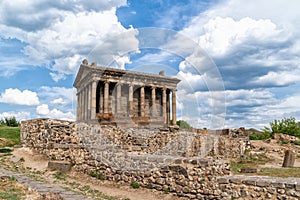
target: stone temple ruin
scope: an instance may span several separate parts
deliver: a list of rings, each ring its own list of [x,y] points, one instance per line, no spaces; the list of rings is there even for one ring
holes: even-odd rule
[[[103,124],[114,124],[130,126],[139,125],[150,125],[158,127],[170,124],[170,114],[172,119],[174,126],[176,123],[176,87],[180,80],[176,78],[166,77],[162,70],[158,75],[111,68],[97,66],[95,62],[89,65],[87,60],[83,60],[73,86],[77,89],[77,121],[93,121],[97,120]]]
[[[37,119],[20,122],[20,135],[22,144],[51,159],[51,163],[67,165],[78,171],[90,174],[96,174],[108,180],[125,184],[136,183],[142,187],[170,192],[186,199],[298,199],[300,195],[300,179],[288,178],[248,177],[235,175],[231,175],[229,160],[239,158],[245,155],[245,151],[249,146],[249,139],[243,128],[230,130],[179,130],[173,126],[176,121],[176,86],[180,80],[164,76],[163,71],[158,75],[115,69],[104,67],[99,67],[93,62],[90,66],[85,59],[79,69],[74,85],[77,90],[77,118],[76,122],[52,119]],[[172,118],[173,124],[169,124]]]

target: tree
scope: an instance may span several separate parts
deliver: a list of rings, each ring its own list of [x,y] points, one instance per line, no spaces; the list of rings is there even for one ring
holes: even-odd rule
[[[272,122],[268,123],[270,124],[270,128],[268,127],[264,127],[263,131],[264,133],[268,133],[272,135],[275,133],[283,133],[288,135],[300,137],[300,128],[294,117],[289,117],[291,118],[285,118],[280,120],[276,120],[276,119]]]
[[[8,126],[14,127],[18,126],[19,123],[18,122],[14,116],[9,118],[7,117],[5,117],[4,120],[5,124]]]
[[[181,128],[186,129],[190,129],[193,127],[185,121],[183,120],[179,120],[175,123]]]

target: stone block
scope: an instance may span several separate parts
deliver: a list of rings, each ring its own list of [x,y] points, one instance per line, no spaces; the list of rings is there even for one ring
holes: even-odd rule
[[[218,183],[221,184],[225,184],[229,183],[229,179],[224,177],[218,177],[217,180]]]
[[[293,167],[294,165],[295,159],[296,155],[295,157],[295,152],[294,152],[291,150],[286,150],[285,153],[284,159],[282,167]]]
[[[257,173],[259,170],[256,168],[242,168],[241,167],[240,172],[245,173]]]
[[[67,172],[71,170],[72,164],[70,162],[60,161],[49,161],[48,164],[48,168],[61,171],[62,172]]]

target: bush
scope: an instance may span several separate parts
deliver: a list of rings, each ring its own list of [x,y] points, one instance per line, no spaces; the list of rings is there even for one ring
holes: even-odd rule
[[[190,129],[193,127],[185,121],[183,120],[179,120],[175,123],[181,128],[186,129]]]
[[[5,117],[5,118],[0,120],[0,125],[4,126],[2,125],[4,125],[12,127],[17,127],[19,124],[15,117],[14,116],[12,117]]]
[[[262,131],[266,134],[271,134],[272,137],[275,133],[281,133],[289,135],[294,136],[300,137],[300,128],[295,120],[295,118],[291,117],[290,118],[286,118],[279,120],[273,120],[275,121],[268,123],[270,124],[270,128],[268,127],[264,127],[264,129]]]
[[[272,137],[272,134],[267,132],[262,132],[258,133],[252,133],[249,135],[249,139],[252,140],[263,140],[268,139]]]
[[[133,188],[136,189],[140,187],[138,183],[137,182],[133,182],[129,185]]]
[[[104,176],[101,172],[99,173],[91,172],[90,175],[91,176],[96,178],[100,180],[105,180]]]

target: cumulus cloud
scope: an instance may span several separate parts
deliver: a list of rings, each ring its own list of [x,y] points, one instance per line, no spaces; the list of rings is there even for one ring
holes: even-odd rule
[[[73,100],[76,99],[76,92],[74,88],[58,87],[54,87],[42,86],[39,90],[39,96],[44,98],[45,101],[50,102],[54,104],[68,104],[72,103]]]
[[[46,104],[42,104],[38,106],[37,105],[36,112],[38,115],[42,115],[44,117],[58,119],[67,120],[71,120],[71,121],[75,120],[75,116],[71,111],[67,112],[64,112],[56,108],[50,110],[48,105]]]
[[[202,26],[204,34],[200,36],[199,41],[199,45],[207,51],[213,57],[217,57],[226,55],[230,54],[235,47],[240,45],[244,43],[249,45],[259,43],[263,45],[263,43],[275,42],[279,42],[286,41],[286,33],[278,28],[272,21],[268,19],[264,20],[261,19],[257,20],[247,17],[237,21],[229,17],[225,18],[217,17],[210,20]]]
[[[55,99],[50,102],[52,104],[62,104],[62,105],[67,103],[64,99],[60,97],[60,98]]]
[[[9,88],[4,91],[5,92],[1,94],[0,98],[0,102],[5,103],[19,105],[24,105],[28,106],[37,105],[39,104],[39,99],[36,92],[31,92],[33,91],[27,90],[21,91],[18,89]]]
[[[117,35],[127,31],[118,20],[116,13],[116,8],[127,4],[125,0],[101,1],[94,0],[90,1],[73,0],[72,2],[54,1],[44,0],[37,2],[32,2],[28,1],[24,2],[13,2],[4,0],[0,4],[0,9],[1,15],[0,20],[1,38],[15,38],[27,45],[22,49],[23,55],[27,63],[37,66],[46,66],[52,71],[50,75],[56,82],[67,77],[65,75],[75,74],[81,60],[85,57],[98,45]],[[129,57],[117,54],[121,51],[116,51],[108,53],[104,47],[106,53],[110,60],[114,56],[118,56],[117,63],[122,66],[130,62]],[[117,47],[134,49],[138,49],[138,42],[133,43],[126,41],[120,44],[121,39],[118,41],[110,41],[112,47]]]
[[[36,112],[41,115],[46,115],[50,112],[49,109],[48,105],[46,104],[42,104],[38,106],[37,105]]]
[[[299,80],[299,75],[291,71],[299,70],[300,66],[296,55],[300,53],[300,50],[298,46],[300,39],[297,35],[299,35],[299,23],[294,20],[300,17],[296,7],[300,6],[299,1],[293,1],[288,5],[281,1],[268,1],[270,0],[259,1],[243,2],[235,0],[229,0],[227,1],[221,1],[217,4],[204,12],[193,18],[180,33],[190,37],[200,45],[215,62],[224,78],[225,88],[232,89],[251,89],[261,87],[276,87],[289,86]],[[275,81],[274,77],[286,77],[287,75],[293,79],[289,81],[285,79],[281,82]],[[282,10],[288,10],[289,14],[285,16],[281,14]],[[264,12],[267,7],[270,12]],[[258,4],[262,6],[257,7]]]
[[[260,1],[256,0],[246,2],[235,0],[220,1],[188,22],[179,33],[189,37],[199,45],[215,63],[222,77],[226,91],[226,126],[231,127],[245,126],[260,127],[266,125],[275,118],[294,116],[300,118],[299,106],[295,103],[299,96],[298,91],[300,79],[300,71],[299,58],[300,50],[299,46],[300,42],[299,32],[300,24],[296,21],[300,16],[298,9],[300,2],[293,0],[288,4],[279,0],[272,1],[268,0]],[[179,71],[177,75],[182,81],[179,87],[183,96],[183,105],[189,105],[190,100],[199,102],[197,107],[201,115],[187,116],[189,120],[196,122],[200,117],[202,122],[208,123],[213,108],[210,102],[212,99],[211,94],[217,92],[210,89],[205,90],[209,83],[213,85],[216,73],[210,73],[211,65],[207,64],[201,55],[193,53],[185,56],[185,60],[179,64]],[[179,48],[183,40],[177,39],[164,46]],[[188,53],[190,44],[184,43],[182,50]],[[221,102],[215,97],[215,106]],[[282,10],[286,11],[287,15],[282,15]],[[199,67],[195,70],[194,62]]]
[[[82,0],[63,1],[57,0],[24,1],[22,0],[11,1],[7,0],[3,0],[0,4],[0,9],[1,15],[0,20],[3,24],[11,26],[22,29],[28,31],[33,31],[38,30],[50,25],[53,21],[62,19],[64,12],[70,12],[77,13],[85,11],[92,11],[101,12],[115,8],[126,4],[126,0],[101,1],[95,0],[86,1]]]
[[[47,117],[56,119],[67,120],[74,121],[76,117],[75,116],[72,112],[64,112],[60,110],[56,109],[52,109],[47,115]]]

